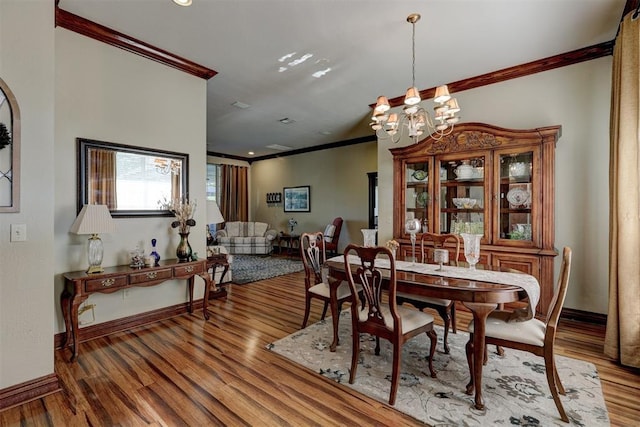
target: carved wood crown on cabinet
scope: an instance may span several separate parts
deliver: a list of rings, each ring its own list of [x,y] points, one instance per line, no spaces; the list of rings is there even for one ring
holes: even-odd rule
[[[508,129],[481,123],[464,123],[456,126],[451,134],[437,141],[428,137],[416,144],[390,149],[394,160],[394,188],[393,237],[401,243],[401,252],[411,256],[410,236],[403,230],[407,218],[419,218],[422,224],[422,231],[437,233],[455,233],[468,232],[482,234],[480,263],[519,270],[533,275],[540,281],[541,297],[537,310],[539,315],[544,315],[553,296],[554,282],[554,259],[558,253],[555,247],[554,203],[555,145],[561,133],[561,125],[524,130]],[[465,261],[462,252],[459,260]]]

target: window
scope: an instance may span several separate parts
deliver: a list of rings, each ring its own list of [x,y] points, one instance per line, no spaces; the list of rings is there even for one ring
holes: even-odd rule
[[[220,207],[220,195],[221,173],[221,169],[220,165],[208,163],[207,166],[207,177],[206,190],[207,200],[215,201]]]

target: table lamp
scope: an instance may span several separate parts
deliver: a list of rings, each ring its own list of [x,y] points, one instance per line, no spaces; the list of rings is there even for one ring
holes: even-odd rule
[[[89,267],[87,271],[90,274],[103,272],[104,270],[101,266],[103,255],[103,244],[98,235],[100,233],[113,233],[115,230],[115,224],[106,205],[84,205],[71,227],[70,232],[78,235],[85,234],[90,234],[88,249],[88,257]]]
[[[225,221],[218,206],[216,202],[208,200],[206,205],[207,215],[207,246],[211,246],[215,243],[215,239],[211,233],[210,224],[217,224],[222,223]]]

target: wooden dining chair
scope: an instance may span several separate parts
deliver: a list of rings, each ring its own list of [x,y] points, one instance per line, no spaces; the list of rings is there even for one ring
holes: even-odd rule
[[[535,318],[524,321],[509,321],[514,312],[507,311],[494,311],[487,317],[485,329],[485,349],[487,344],[493,344],[529,352],[544,358],[547,382],[561,418],[565,422],[570,422],[558,394],[564,395],[565,391],[558,375],[554,359],[554,343],[559,319],[567,292],[570,273],[572,250],[567,246],[563,250],[563,258],[557,287],[549,307],[545,323]],[[473,321],[469,325],[470,338],[466,346],[467,359],[471,376],[471,380],[467,387],[467,394],[471,394],[474,386],[473,363],[473,334],[474,330]]]
[[[455,301],[447,299],[429,297],[425,296],[412,295],[404,293],[398,293],[397,300],[400,305],[406,302],[411,304],[419,310],[423,310],[428,307],[436,310],[443,320],[444,326],[444,335],[443,339],[444,351],[447,355],[450,353],[448,342],[448,337],[450,326],[454,334],[457,333],[456,320]],[[450,242],[455,245],[455,258],[451,259],[453,265],[457,265],[460,249],[460,238],[454,234],[423,233],[420,238],[421,258],[422,263],[433,262],[433,250],[439,248],[445,248],[445,243]],[[432,246],[425,245],[427,242],[431,242]]]
[[[390,250],[384,247],[366,247],[349,244],[344,251],[347,278],[354,300],[351,306],[352,320],[352,357],[349,383],[353,384],[356,376],[356,371],[360,355],[360,334],[365,333],[376,336],[375,356],[380,354],[380,338],[390,341],[393,347],[393,361],[389,404],[394,406],[396,397],[401,364],[402,345],[411,338],[421,333],[425,332],[431,340],[428,365],[431,377],[436,378],[436,373],[433,367],[433,360],[437,339],[433,326],[433,316],[424,312],[399,306],[396,302],[396,276],[395,261]],[[390,263],[388,287],[388,298],[383,298],[383,276],[376,264],[380,255],[388,259]],[[354,252],[359,257],[360,261],[355,272],[349,262],[349,254]],[[363,297],[357,294],[357,284],[361,284]]]
[[[301,256],[305,272],[305,313],[302,328],[306,327],[310,315],[311,301],[313,297],[324,302],[324,305],[321,319],[324,319],[330,302],[330,289],[325,271],[323,265],[326,259],[326,252],[322,244],[323,232],[316,232],[314,233],[303,233],[300,238],[300,246]],[[343,281],[337,289],[338,313],[342,308],[342,304],[346,301],[351,299],[351,291],[347,282]],[[356,292],[360,292],[362,288],[359,285]]]

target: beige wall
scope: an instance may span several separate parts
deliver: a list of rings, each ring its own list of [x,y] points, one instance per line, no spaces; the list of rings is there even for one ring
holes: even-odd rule
[[[190,242],[194,251],[204,256],[206,237],[205,231],[206,123],[206,81],[58,27],[55,31],[56,62],[55,97],[56,126],[55,131],[55,162],[56,166],[55,187],[55,296],[62,291],[63,282],[60,273],[86,269],[87,236],[77,236],[69,233],[69,229],[76,216],[76,137],[82,137],[124,144],[189,153],[189,197],[199,203],[194,216],[198,225],[191,230]],[[117,218],[115,233],[101,236],[105,247],[103,265],[119,265],[129,262],[128,251],[140,244],[150,253],[152,237],[158,239],[158,251],[163,259],[175,258],[175,251],[179,238],[176,230],[170,227],[171,218]],[[187,300],[187,289],[184,281],[170,281],[152,288],[132,288],[125,297],[122,291],[107,295],[98,294],[90,297],[88,303],[95,304],[95,324],[106,321],[180,303]],[[52,302],[56,307],[56,331],[63,331],[64,327],[58,303]],[[196,297],[201,297],[204,288],[202,280],[196,279]],[[81,321],[89,321],[91,312],[80,317]]]
[[[15,95],[21,112],[21,171],[20,175],[21,203],[19,213],[0,213],[0,389],[53,373],[53,325],[55,296],[53,286],[53,249],[54,165],[52,161],[54,149],[53,131],[54,127],[54,92],[53,5],[50,0],[0,0],[0,75]],[[27,228],[27,242],[9,242],[10,224],[25,224]]]
[[[252,180],[251,203],[254,220],[267,222],[278,231],[287,231],[287,221],[293,217],[298,223],[295,232],[306,232],[321,231],[339,215],[344,221],[338,247],[341,251],[349,242],[362,243],[362,235],[359,229],[368,228],[368,172],[375,172],[377,168],[377,144],[372,142],[255,162],[251,166]],[[311,186],[311,213],[284,213],[282,204],[266,204],[266,192],[282,192],[283,187],[306,186]]]
[[[565,244],[573,248],[573,263],[566,307],[598,313],[606,313],[608,296],[608,180],[609,138],[608,129],[610,105],[611,56],[456,94],[462,110],[462,120],[466,122],[483,122],[503,127],[527,129],[552,125],[562,125],[562,134],[557,145],[556,158],[556,246],[560,251]],[[379,235],[385,240],[392,236],[392,165],[389,150],[391,143],[381,139],[378,149],[380,205]],[[559,256],[556,260],[556,278],[560,261]]]

